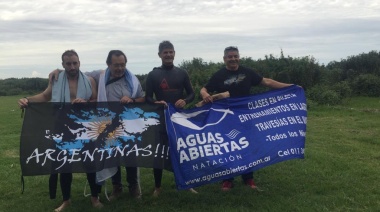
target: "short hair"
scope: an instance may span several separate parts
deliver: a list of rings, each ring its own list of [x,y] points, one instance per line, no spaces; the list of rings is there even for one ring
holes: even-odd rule
[[[74,49],[69,49],[71,50],[67,50],[63,53],[61,57],[63,63],[64,59],[63,61],[64,56],[68,56],[69,57],[74,55],[78,57],[79,60],[79,57],[77,53]]]
[[[226,47],[224,50],[224,56],[226,56],[228,52],[233,51],[237,51],[239,53],[238,47],[236,46],[228,46],[230,47]]]
[[[125,54],[120,50],[111,50],[108,55],[106,61],[107,65],[113,64],[112,63],[112,56],[114,55],[118,57],[122,55],[123,55],[126,63],[127,63],[127,58]]]
[[[169,41],[166,40],[162,41],[159,45],[159,53],[160,53],[165,49],[173,49],[174,51],[174,47],[173,44]]]

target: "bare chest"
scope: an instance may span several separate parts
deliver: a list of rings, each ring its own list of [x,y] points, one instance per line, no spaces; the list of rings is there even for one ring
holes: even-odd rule
[[[78,82],[77,81],[69,80],[69,84],[70,98],[71,101],[75,100],[77,95]]]

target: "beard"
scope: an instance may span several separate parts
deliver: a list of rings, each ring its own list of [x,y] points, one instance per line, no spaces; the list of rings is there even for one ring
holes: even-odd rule
[[[74,77],[78,76],[79,70],[77,69],[70,69],[72,70],[67,70],[66,73],[69,77]]]

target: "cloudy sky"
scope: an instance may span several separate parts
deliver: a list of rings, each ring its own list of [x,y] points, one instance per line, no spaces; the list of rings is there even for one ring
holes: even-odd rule
[[[159,43],[163,40],[170,40],[174,44],[176,52],[175,64],[201,57],[205,61],[221,62],[224,47],[232,45],[239,47],[241,56],[256,59],[263,58],[267,55],[279,56],[282,48],[285,56],[297,57],[312,56],[321,64],[326,64],[332,61],[339,61],[348,57],[373,50],[379,51],[380,43],[380,0],[374,0],[212,0],[104,0],[100,1],[94,0],[0,0],[0,79],[15,77],[47,77],[50,71],[61,66],[61,54],[68,49],[75,49],[79,54],[82,71],[87,71],[106,68],[105,62],[108,52],[113,49],[119,49],[125,52],[128,58],[127,67],[136,74],[145,74],[162,63],[157,55]]]

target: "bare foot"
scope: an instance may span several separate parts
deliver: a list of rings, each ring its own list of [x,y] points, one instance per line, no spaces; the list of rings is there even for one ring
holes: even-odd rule
[[[192,188],[188,189],[191,193],[198,194],[198,192]]]
[[[161,188],[159,188],[155,187],[153,194],[154,197],[158,197],[159,196],[161,192]]]
[[[91,197],[91,202],[93,207],[98,209],[103,208],[104,205],[101,203],[98,197]]]
[[[57,212],[60,212],[67,208],[71,205],[71,201],[69,200],[65,200],[67,201],[62,201],[64,202],[60,205],[62,206],[60,206],[53,211]]]

